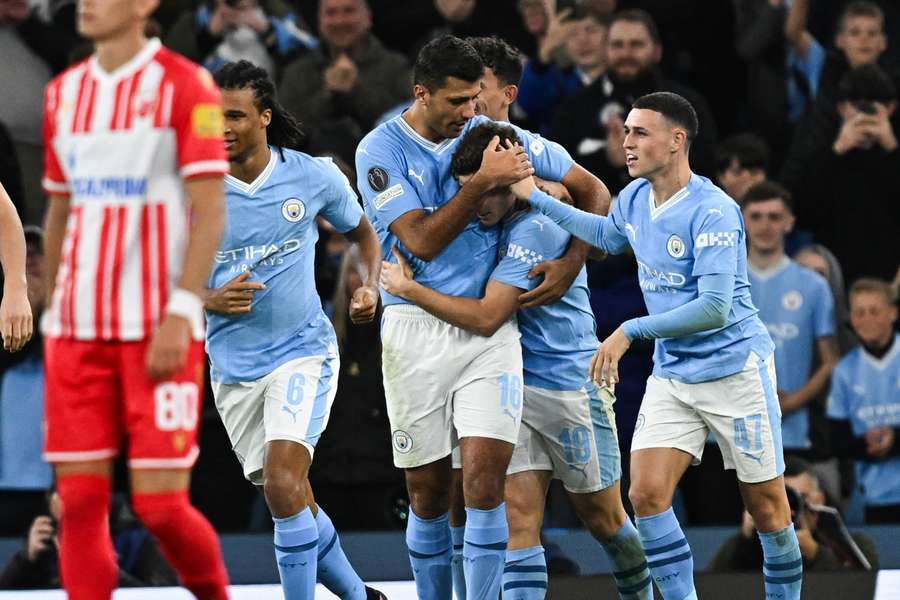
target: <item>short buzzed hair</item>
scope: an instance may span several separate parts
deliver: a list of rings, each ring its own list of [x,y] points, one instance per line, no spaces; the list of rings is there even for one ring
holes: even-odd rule
[[[846,5],[838,19],[838,31],[843,30],[848,19],[856,17],[870,17],[878,20],[883,30],[884,22],[884,14],[881,8],[876,4],[868,0],[854,0]]]
[[[793,212],[792,197],[789,191],[775,181],[765,180],[752,186],[745,193],[741,203],[744,208],[751,204],[776,199],[781,200],[789,212]]]
[[[897,302],[897,294],[893,287],[886,281],[876,278],[861,278],[854,282],[849,291],[848,297],[852,298],[855,294],[862,293],[874,293],[881,294],[889,305],[894,306]]]
[[[672,92],[656,92],[639,97],[633,104],[631,108],[651,110],[660,113],[667,119],[684,128],[687,138],[687,147],[691,144],[697,135],[699,128],[698,118],[695,109],[684,97]]]
[[[484,65],[479,55],[471,45],[459,38],[451,35],[445,35],[431,41],[423,47],[419,53],[413,69],[413,82],[423,86],[433,93],[445,86],[448,78],[452,77],[467,82],[477,82],[482,78]]]

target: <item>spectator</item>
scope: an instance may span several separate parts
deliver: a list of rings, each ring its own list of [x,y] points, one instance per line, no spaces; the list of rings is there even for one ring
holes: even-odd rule
[[[42,435],[36,435],[42,428],[44,399],[43,348],[39,331],[36,326],[34,336],[19,353],[11,354],[0,348],[0,364],[2,368],[0,379],[0,535],[19,535],[45,505],[44,493],[51,486],[52,476],[50,467],[42,458]],[[27,294],[35,324],[39,323],[45,302],[44,275],[44,263],[41,230],[35,226],[25,226]]]
[[[863,278],[854,283],[850,290],[850,317],[853,328],[860,340],[861,346],[852,351],[839,362],[833,374],[827,414],[832,421],[832,438],[837,454],[857,460],[857,482],[865,500],[866,523],[900,523],[900,397],[897,392],[897,383],[900,379],[900,336],[893,331],[897,317],[896,296],[890,284],[883,280]]]
[[[59,519],[63,518],[61,500],[57,492],[53,489],[47,496],[49,514],[36,517],[28,530],[25,547],[14,555],[0,575],[0,589],[27,589],[60,587],[60,580],[58,554],[59,541],[57,536]],[[167,586],[176,585],[175,574],[163,558],[154,540],[136,519],[122,499],[118,496],[113,503],[111,510],[110,523],[119,569],[119,586]]]
[[[520,90],[519,83],[522,76],[522,56],[519,51],[498,37],[478,37],[464,40],[476,50],[485,66],[481,92],[476,107],[477,112],[496,120],[509,120],[510,107],[516,102]]]
[[[272,75],[300,50],[316,47],[316,39],[300,27],[294,14],[285,0],[204,0],[196,10],[185,12],[174,24],[165,39],[167,46],[214,71],[225,63],[245,59],[264,68]]]
[[[836,529],[821,527],[820,520],[824,518],[840,523],[840,516],[834,508],[827,505],[826,496],[821,489],[817,477],[810,464],[798,457],[786,457],[784,478],[791,504],[792,519],[796,530],[803,562],[804,571],[834,571],[860,568],[859,562],[852,556],[851,543],[861,551],[873,570],[877,571],[879,564],[877,549],[873,541],[865,534],[853,533],[850,540],[836,534]],[[763,560],[762,550],[750,515],[745,510],[740,532],[725,541],[716,554],[709,567],[708,571],[755,571],[761,567]]]
[[[798,221],[813,232],[815,238],[835,253],[849,281],[867,274],[892,279],[900,262],[900,247],[896,243],[897,224],[900,220],[900,203],[884,201],[894,196],[900,185],[900,153],[898,149],[897,88],[888,75],[877,65],[867,65],[848,72],[840,82],[837,108],[823,119],[811,123],[809,129],[798,133],[785,165],[782,180],[795,197]],[[848,206],[848,199],[852,199],[852,210]]]
[[[785,253],[785,241],[794,224],[789,192],[776,183],[762,182],[751,188],[744,197],[743,212],[748,238],[748,270],[752,299],[775,344],[775,360],[777,389],[782,415],[782,440],[785,453],[802,455],[809,458],[810,442],[808,406],[827,386],[830,375],[839,357],[836,340],[833,298],[826,282],[821,276],[791,260]],[[813,371],[813,356],[818,353],[818,367]]]
[[[711,175],[713,171],[712,151],[717,138],[716,127],[707,103],[693,90],[664,78],[657,66],[663,54],[659,33],[652,18],[645,11],[635,9],[617,12],[611,19],[606,45],[608,70],[590,85],[570,96],[561,104],[551,125],[549,137],[562,144],[572,155],[574,159],[601,179],[615,195],[630,179],[625,168],[625,153],[623,148],[625,116],[633,101],[639,96],[656,91],[673,91],[688,99],[699,116],[699,133],[691,148],[691,161],[697,172]]]
[[[333,151],[349,162],[353,162],[353,153],[363,134],[371,129],[380,115],[411,95],[411,77],[408,63],[402,55],[386,49],[371,32],[371,13],[366,0],[321,0],[318,15],[319,31],[322,43],[318,50],[305,54],[287,66],[280,82],[279,93],[283,106],[303,122],[311,137],[311,149],[316,152]],[[340,146],[329,145],[329,139],[340,139]]]
[[[526,63],[521,82],[519,104],[539,131],[546,131],[558,106],[566,97],[597,79],[606,70],[606,37],[608,30],[607,22],[599,12],[577,7],[574,12],[569,8],[551,18],[546,35],[541,39],[537,56]],[[571,64],[564,66],[557,65],[553,58],[560,48],[564,48],[566,56],[571,60]]]
[[[528,34],[521,21],[513,18],[517,8],[518,0],[434,0],[434,6],[449,28],[449,32],[458,37],[480,37],[494,35],[521,49],[527,55],[533,55],[536,50],[533,37]]]
[[[765,141],[750,132],[732,136],[719,143],[716,152],[716,177],[718,185],[733,199],[742,206],[744,196],[748,189],[766,180],[769,161],[769,148]]]
[[[840,265],[832,252],[820,244],[812,244],[805,246],[794,255],[794,259],[799,264],[820,274],[828,282],[834,302],[837,339],[840,355],[844,355],[857,345],[857,340],[849,324],[849,312],[847,304],[845,279]]]

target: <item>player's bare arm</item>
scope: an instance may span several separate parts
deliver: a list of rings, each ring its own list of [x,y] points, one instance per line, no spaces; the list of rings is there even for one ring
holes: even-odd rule
[[[33,318],[27,295],[27,287],[25,270],[26,248],[22,226],[13,204],[4,188],[0,184],[0,262],[3,268],[4,280],[3,296],[0,305],[0,334],[2,334],[4,349],[14,352],[22,348],[31,337],[33,326]]]
[[[345,234],[348,239],[358,244],[362,261],[366,268],[367,280],[354,292],[350,302],[349,312],[351,320],[355,325],[372,321],[376,315],[379,298],[378,285],[381,268],[381,250],[377,235],[367,218],[363,215],[358,226]]]
[[[193,178],[184,184],[192,214],[192,225],[188,240],[182,272],[172,296],[181,291],[186,302],[196,302],[197,317],[202,309],[202,296],[212,262],[219,244],[224,225],[224,197],[223,178],[219,176]],[[191,321],[181,314],[173,314],[171,305],[154,335],[147,353],[147,367],[149,376],[156,379],[169,377],[184,366],[191,337]]]
[[[219,288],[204,290],[204,308],[209,311],[229,315],[247,314],[251,311],[254,293],[265,289],[265,285],[261,282],[247,281],[252,274],[249,270],[242,273]]]
[[[529,274],[529,277],[543,276],[543,281],[538,287],[521,295],[519,300],[524,308],[550,304],[559,300],[566,292],[584,265],[591,247],[588,243],[573,237],[565,254],[557,259],[546,261],[535,266]],[[574,164],[560,183],[570,194],[576,207],[587,212],[602,215],[608,214],[611,198],[608,189],[600,180],[579,165]]]
[[[442,320],[455,326],[485,337],[490,337],[518,310],[518,299],[521,289],[492,279],[488,281],[483,298],[458,297],[445,295],[420,284],[413,279],[411,269],[402,255],[394,247],[393,252],[399,263],[384,262],[382,266],[381,284],[388,293],[404,298]]]
[[[511,184],[533,174],[533,170],[525,150],[518,146],[500,147],[499,138],[494,138],[484,152],[480,169],[459,191],[451,200],[432,213],[421,210],[411,211],[398,218],[390,225],[390,229],[413,255],[424,260],[431,260],[445,248],[471,221],[484,194],[493,189]]]

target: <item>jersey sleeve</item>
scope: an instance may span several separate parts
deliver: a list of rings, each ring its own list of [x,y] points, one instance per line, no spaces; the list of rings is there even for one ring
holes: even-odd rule
[[[705,275],[722,274],[737,276],[738,252],[743,251],[742,245],[743,227],[737,207],[733,202],[723,201],[717,204],[709,203],[699,207],[695,217],[696,221],[692,229],[693,255],[694,263],[692,273],[696,278]]]
[[[327,200],[321,212],[322,216],[341,233],[345,233],[357,227],[362,217],[362,210],[356,194],[347,178],[330,159],[321,159],[324,163],[322,169],[327,191]]]
[[[827,400],[826,414],[830,419],[845,420],[850,420],[850,408],[848,405],[848,394],[845,370],[840,362],[834,370],[832,375],[830,389]]]
[[[199,176],[224,175],[229,168],[223,142],[224,122],[220,93],[210,74],[203,68],[197,66],[195,71],[186,73],[175,81],[175,89],[172,107],[171,123],[176,135],[177,155],[177,163],[183,178],[188,179]]]
[[[814,288],[816,301],[813,308],[813,324],[816,338],[820,338],[833,335],[835,334],[836,325],[834,311],[834,300],[831,291],[826,283],[824,279],[818,279]]]
[[[56,132],[56,115],[59,99],[59,86],[58,81],[54,80],[45,88],[43,104],[43,136],[44,158],[44,172],[42,180],[42,186],[47,194],[66,195],[70,194],[70,188],[58,157],[54,143]]]
[[[539,135],[513,125],[513,127],[519,136],[533,166],[537,177],[550,181],[560,182],[575,162],[570,155],[560,144],[546,139]]]
[[[528,291],[534,289],[542,282],[540,277],[529,279],[528,274],[533,267],[539,263],[557,258],[565,249],[565,244],[560,248],[555,236],[549,235],[544,231],[545,224],[539,220],[526,218],[512,226],[504,252],[491,275],[491,279]]]
[[[363,203],[367,210],[387,228],[394,221],[405,213],[415,210],[423,210],[425,207],[415,188],[408,180],[408,173],[398,156],[399,148],[396,152],[388,146],[389,142],[376,138],[362,141],[356,152],[357,187],[362,195]]]
[[[611,254],[620,254],[625,250],[629,243],[626,226],[627,222],[624,216],[623,209],[625,202],[621,193],[613,202],[609,215],[608,226],[604,228],[603,234],[604,240],[604,250]]]

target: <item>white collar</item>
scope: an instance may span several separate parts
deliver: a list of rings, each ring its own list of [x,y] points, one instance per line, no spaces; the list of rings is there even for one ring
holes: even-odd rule
[[[150,61],[150,60],[161,47],[161,41],[157,38],[151,38],[144,45],[141,50],[125,63],[111,72],[105,71],[99,64],[96,54],[92,55],[89,61],[89,66],[92,76],[99,81],[116,81],[131,75]]]
[[[656,207],[654,194],[651,183],[648,195],[648,199],[650,211],[651,220],[655,220],[661,214],[680,202],[690,194],[689,188],[691,180],[689,180],[688,184],[676,192],[666,201],[661,205]],[[691,174],[691,179],[694,177]]]
[[[269,160],[266,166],[260,174],[251,183],[247,183],[229,174],[225,174],[225,182],[229,185],[248,195],[254,195],[267,181],[273,171],[278,161],[278,150],[274,149],[270,146],[269,148],[270,154]]]
[[[790,265],[792,261],[788,256],[784,255],[779,262],[765,269],[757,269],[748,259],[747,266],[749,272],[759,279],[765,281],[770,279],[780,273]]]
[[[438,143],[430,141],[422,136],[411,126],[406,121],[401,114],[393,119],[398,122],[402,131],[414,141],[428,150],[440,154],[445,150],[458,138],[447,138]]]
[[[890,350],[885,355],[880,358],[877,358],[866,350],[864,346],[860,344],[860,350],[864,359],[877,369],[884,370],[894,359],[900,350],[900,334],[895,334],[891,342],[892,345]]]

